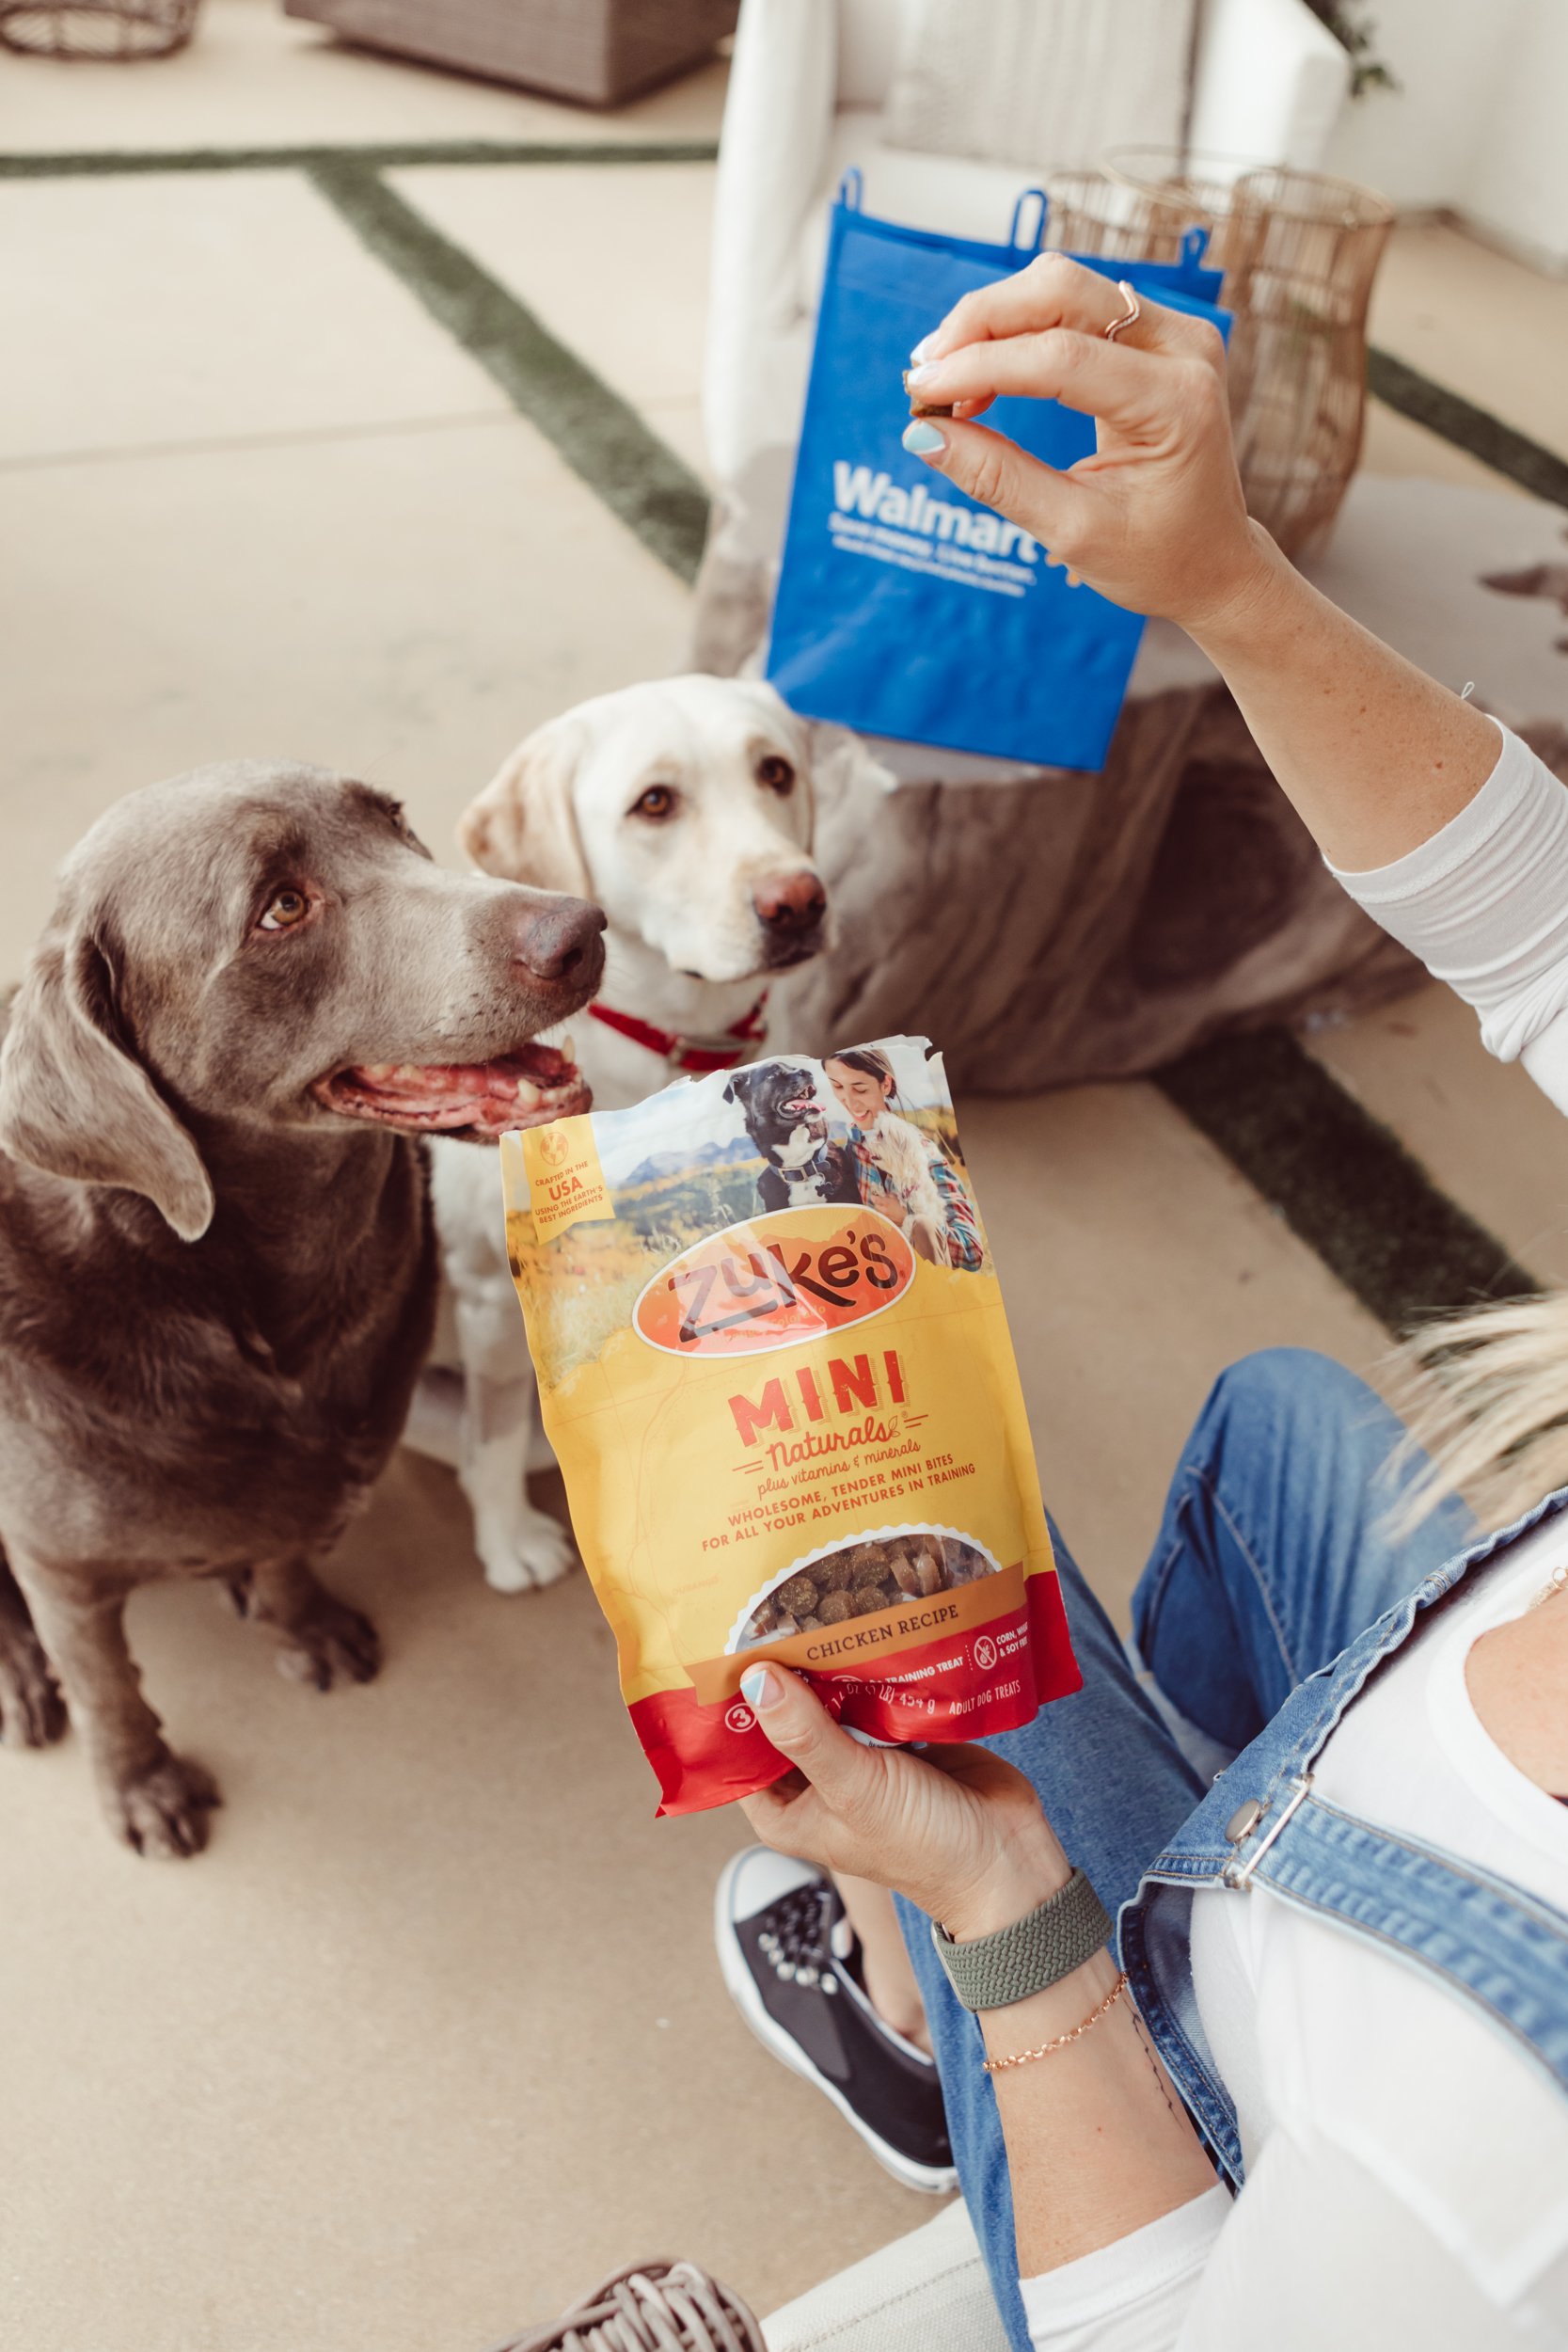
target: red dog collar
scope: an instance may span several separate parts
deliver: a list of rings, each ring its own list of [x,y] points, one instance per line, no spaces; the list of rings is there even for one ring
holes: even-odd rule
[[[663,1057],[673,1071],[701,1075],[735,1068],[746,1058],[747,1048],[764,1040],[763,1016],[768,999],[766,990],[745,1015],[719,1038],[693,1038],[664,1030],[636,1015],[617,1010],[596,1000],[587,1007],[588,1014],[606,1026]]]

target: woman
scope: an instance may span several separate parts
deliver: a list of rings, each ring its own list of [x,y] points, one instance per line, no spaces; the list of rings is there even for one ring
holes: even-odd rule
[[[878,1047],[858,1047],[827,1057],[823,1065],[837,1100],[851,1121],[849,1139],[863,1199],[905,1230],[913,1249],[929,1261],[974,1270],[984,1262],[977,1218],[959,1177],[936,1140],[927,1136],[899,1111],[896,1080],[890,1057]]]
[[[1235,1763],[1208,1789],[1150,1706],[1065,1549],[1058,1559],[1085,1688],[986,1750],[872,1751],[847,1739],[794,1676],[758,1665],[742,1687],[792,1772],[746,1808],[801,1908],[836,1919],[824,1870],[897,1890],[911,1966],[901,1984],[878,1930],[880,1990],[825,1924],[822,1965],[851,1968],[878,2004],[923,2000],[959,2171],[1013,2344],[1058,2347],[1487,2347],[1568,2342],[1568,1489],[1537,1499],[1568,1474],[1568,1314],[1559,1298],[1465,1319],[1457,1350],[1433,1338],[1417,1359],[1437,1393],[1438,1468],[1400,1440],[1399,1425],[1350,1374],[1293,1350],[1250,1359],[1221,1379],[1179,1466],[1133,1612],[1138,1643],[1163,1693]],[[1266,757],[1349,891],[1481,1010],[1484,1037],[1568,1110],[1568,794],[1514,738],[1381,645],[1308,587],[1247,519],[1230,442],[1219,339],[1053,255],[964,300],[914,354],[921,403],[953,417],[911,424],[905,444],[1115,601],[1181,623],[1224,673]],[[1097,454],[1058,475],[974,421],[998,393],[1057,397],[1098,419]],[[1443,1486],[1445,1459],[1512,1481],[1525,1518],[1487,1544]],[[1109,1949],[1069,1859],[1120,1920]]]

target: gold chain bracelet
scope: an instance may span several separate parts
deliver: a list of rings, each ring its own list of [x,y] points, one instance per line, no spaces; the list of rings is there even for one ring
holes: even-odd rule
[[[1113,1988],[1091,2013],[1073,2028],[1037,2046],[1014,2055],[984,2060],[983,2071],[990,2074],[1046,2058],[1073,2042],[1086,2033],[1106,2015],[1127,1988],[1129,1980],[1127,1971],[1119,1973]]]

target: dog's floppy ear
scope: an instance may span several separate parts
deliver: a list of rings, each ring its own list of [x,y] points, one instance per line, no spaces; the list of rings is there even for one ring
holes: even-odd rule
[[[89,934],[54,934],[41,944],[14,1001],[0,1057],[0,1150],[36,1168],[71,1181],[132,1189],[150,1200],[182,1240],[194,1242],[207,1230],[214,1211],[214,1190],[193,1139],[117,1034],[112,966],[102,944]]]
[[[547,889],[588,898],[594,896],[577,823],[572,788],[584,744],[585,729],[570,718],[549,722],[523,741],[458,821],[458,843],[475,865],[489,874]]]

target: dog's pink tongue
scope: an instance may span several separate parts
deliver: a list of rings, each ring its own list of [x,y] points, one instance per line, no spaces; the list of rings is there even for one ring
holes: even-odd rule
[[[390,1109],[435,1111],[484,1100],[493,1092],[488,1072],[482,1067],[368,1065],[349,1074],[380,1103]],[[515,1098],[515,1084],[506,1090]]]
[[[436,1128],[481,1125],[499,1130],[549,1108],[551,1096],[566,1094],[578,1081],[575,1064],[555,1048],[536,1041],[483,1064],[362,1065],[345,1075],[383,1114]]]

